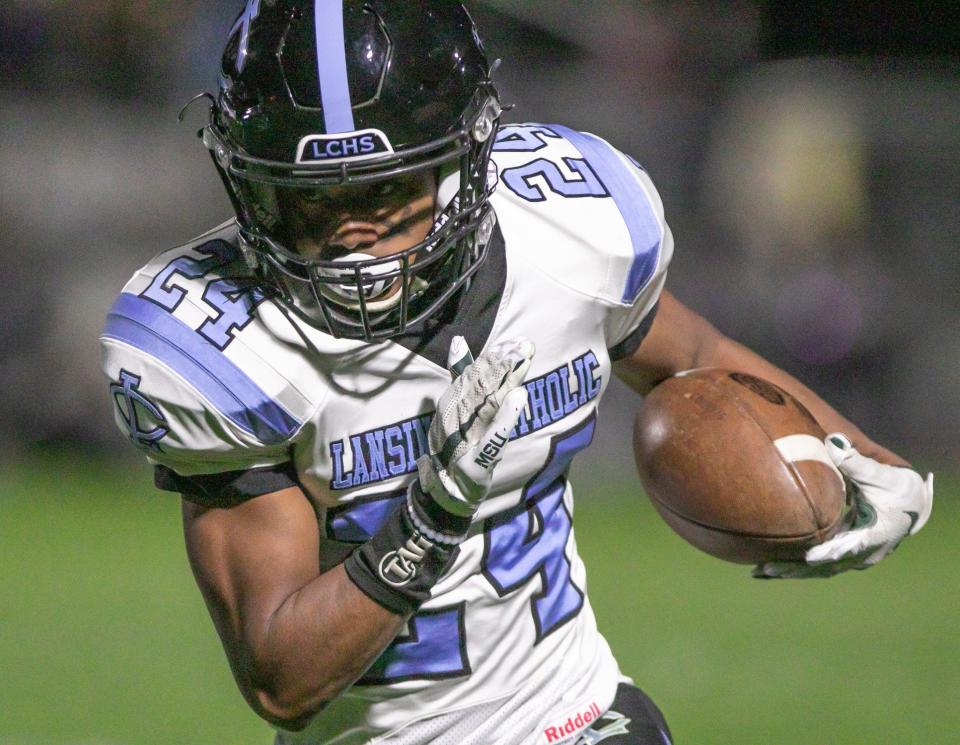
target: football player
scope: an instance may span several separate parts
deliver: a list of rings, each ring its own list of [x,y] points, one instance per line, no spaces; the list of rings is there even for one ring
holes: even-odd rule
[[[277,728],[277,743],[508,744],[599,742],[665,745],[671,734],[659,710],[621,671],[595,623],[574,538],[568,464],[594,437],[597,406],[613,372],[641,394],[674,372],[700,366],[736,368],[773,381],[795,394],[837,437],[824,448],[860,490],[862,525],[811,551],[809,562],[759,567],[760,576],[810,576],[869,566],[922,526],[930,512],[933,487],[795,380],[729,339],[662,289],[674,246],[656,190],[644,169],[602,139],[558,125],[500,125],[501,106],[475,26],[463,6],[444,0],[250,0],[232,27],[223,57],[220,88],[202,137],[235,208],[235,217],[196,240],[154,258],[130,280],[109,314],[101,343],[119,425],[154,466],[157,486],[180,493],[188,556],[240,689],[252,709]]]

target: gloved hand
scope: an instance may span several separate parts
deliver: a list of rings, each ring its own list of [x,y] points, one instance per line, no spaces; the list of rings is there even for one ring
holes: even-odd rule
[[[825,441],[827,450],[835,465],[854,488],[855,518],[852,528],[807,551],[804,562],[771,562],[755,567],[753,576],[759,578],[799,578],[828,577],[850,569],[865,569],[877,563],[895,549],[904,538],[917,532],[925,525],[931,513],[933,497],[933,475],[929,473],[926,480],[910,468],[887,465],[860,454],[843,434],[830,434]]]
[[[495,466],[500,462],[511,431],[516,425],[521,411],[527,404],[527,390],[522,385],[535,352],[533,342],[522,338],[498,343],[474,361],[464,337],[453,338],[447,364],[454,380],[440,398],[428,435],[429,452],[417,460],[419,478],[413,483],[410,493],[411,512],[417,527],[434,540],[457,542],[457,534],[465,533],[472,517],[489,492]]]

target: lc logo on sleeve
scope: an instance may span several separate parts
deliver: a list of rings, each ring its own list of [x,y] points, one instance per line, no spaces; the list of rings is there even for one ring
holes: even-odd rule
[[[158,443],[169,431],[166,420],[159,407],[140,392],[139,387],[142,378],[125,370],[121,370],[118,381],[110,384],[110,391],[121,417],[126,424],[131,441],[140,448],[160,452],[160,447]]]

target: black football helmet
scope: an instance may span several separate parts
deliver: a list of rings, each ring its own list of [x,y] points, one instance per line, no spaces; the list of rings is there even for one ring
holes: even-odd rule
[[[249,0],[230,31],[223,56],[219,90],[203,137],[237,212],[243,255],[260,276],[296,314],[337,337],[373,340],[391,337],[439,310],[481,265],[494,222],[488,199],[493,185],[486,172],[501,113],[497,91],[490,79],[491,70],[472,19],[461,4],[447,0]],[[310,230],[310,213],[294,206],[311,203],[330,210],[363,209],[355,205],[412,196],[425,182],[439,190],[426,238],[403,251],[382,258],[352,251],[336,257],[302,250],[297,238]]]

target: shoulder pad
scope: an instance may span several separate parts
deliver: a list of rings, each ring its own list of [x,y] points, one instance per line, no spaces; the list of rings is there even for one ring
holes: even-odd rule
[[[109,378],[117,423],[127,436],[155,462],[166,465],[185,475],[270,465],[288,459],[287,446],[319,402],[308,399],[284,373],[284,358],[295,355],[264,328],[257,312],[266,299],[247,272],[229,233],[220,232],[160,255],[133,276],[109,312],[101,338],[103,370]]]
[[[664,274],[672,253],[672,237],[664,219],[662,203],[654,185],[642,167],[599,137],[558,125],[524,124],[504,126],[499,132],[492,156],[500,179],[493,200],[508,246],[528,256],[558,281],[607,302],[622,305],[634,305],[647,288],[656,285],[655,279]]]

